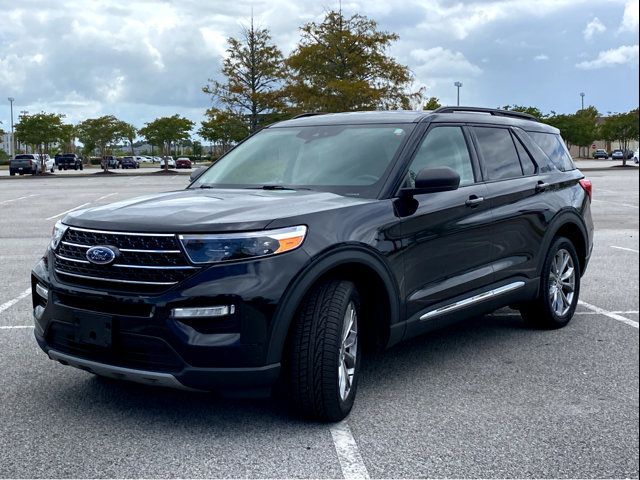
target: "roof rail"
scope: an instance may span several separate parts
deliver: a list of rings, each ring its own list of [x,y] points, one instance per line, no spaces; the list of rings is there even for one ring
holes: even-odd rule
[[[495,116],[499,116],[512,117],[524,119],[539,122],[540,120],[534,116],[527,113],[497,109],[478,107],[473,107],[447,106],[435,109],[432,113],[452,113],[461,112],[482,113],[486,113]]]
[[[324,115],[326,113],[324,112],[306,112],[294,116],[290,119],[295,119],[307,117],[320,115]]]

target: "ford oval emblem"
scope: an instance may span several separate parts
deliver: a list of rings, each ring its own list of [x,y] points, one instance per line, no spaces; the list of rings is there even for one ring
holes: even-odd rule
[[[100,265],[106,265],[110,264],[115,260],[117,255],[115,250],[110,247],[104,246],[95,246],[88,249],[85,255],[88,260],[92,263]]]

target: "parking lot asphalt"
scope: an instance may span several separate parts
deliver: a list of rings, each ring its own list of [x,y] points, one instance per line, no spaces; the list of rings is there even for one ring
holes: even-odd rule
[[[183,188],[189,177],[152,175],[95,177],[22,178],[0,182],[0,315],[0,477],[255,477],[354,478],[416,477],[638,478],[638,302],[639,199],[638,170],[589,171],[594,186],[593,215],[596,227],[594,252],[582,284],[581,303],[570,326],[553,332],[527,329],[516,312],[506,309],[410,341],[366,359],[356,404],[345,424],[333,425],[310,423],[290,416],[277,400],[243,400],[108,381],[50,361],[34,342],[29,292],[29,270],[45,250],[53,224],[69,209],[106,203],[154,192]]]

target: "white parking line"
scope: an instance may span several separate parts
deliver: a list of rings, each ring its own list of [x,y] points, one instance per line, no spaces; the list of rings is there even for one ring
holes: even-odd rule
[[[612,244],[611,248],[627,251],[633,252],[635,253],[639,253],[639,251],[638,250],[624,247],[614,246]]]
[[[613,204],[618,206],[622,206],[627,207],[638,209],[640,207],[637,205],[617,202],[604,200],[598,199],[594,199],[591,201],[595,202],[599,202]]]
[[[91,204],[88,202],[63,212],[52,216],[47,218],[46,220],[50,220],[61,216],[81,208]]]
[[[113,193],[109,194],[108,194],[98,198],[96,201],[100,201],[115,195],[117,195],[118,192]]]
[[[21,325],[19,326],[0,326],[0,330],[19,329],[31,329],[35,327],[32,325]]]
[[[340,465],[342,473],[344,479],[368,479],[370,478],[348,424],[346,421],[341,421],[330,428],[331,434]]]
[[[28,289],[19,294],[18,296],[13,299],[6,302],[0,305],[0,313],[1,313],[8,309],[24,298],[31,294],[31,288],[28,288]]]
[[[25,199],[32,197],[37,196],[37,194],[32,194],[30,195],[24,196],[13,199],[6,200],[2,201],[0,201],[0,204],[3,204],[12,202]]]
[[[580,300],[579,299],[578,304],[584,307],[597,313],[608,317],[626,324],[634,328],[639,329],[639,323],[613,312],[608,311]]]

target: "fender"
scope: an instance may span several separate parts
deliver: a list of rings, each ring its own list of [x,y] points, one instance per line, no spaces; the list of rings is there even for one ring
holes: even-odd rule
[[[589,252],[589,240],[585,224],[581,216],[575,208],[566,208],[559,211],[550,222],[538,252],[538,259],[537,274],[541,275],[544,262],[546,258],[546,253],[557,233],[562,227],[568,224],[573,224],[579,229],[583,237],[587,256]]]
[[[280,362],[290,327],[297,309],[306,294],[316,281],[327,272],[334,268],[347,263],[359,263],[374,270],[382,280],[390,300],[390,326],[398,325],[400,317],[400,294],[398,286],[389,267],[379,255],[365,246],[359,245],[344,245],[322,253],[311,261],[286,290],[274,314],[273,327],[270,337],[267,356],[267,364]],[[390,332],[389,344],[399,341],[404,333],[404,322],[399,330]]]

